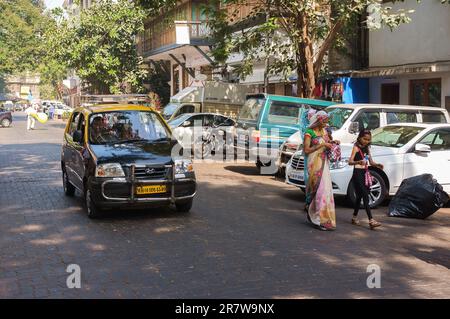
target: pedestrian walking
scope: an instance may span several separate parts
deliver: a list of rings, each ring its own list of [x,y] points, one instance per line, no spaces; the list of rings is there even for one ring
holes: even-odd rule
[[[370,147],[372,135],[370,130],[362,130],[359,134],[356,142],[353,147],[350,159],[348,163],[354,166],[352,178],[351,183],[352,181],[356,194],[356,200],[354,204],[354,211],[351,223],[358,226],[360,223],[357,217],[362,199],[369,221],[369,225],[371,229],[381,226],[381,223],[374,220],[370,210],[369,199],[370,188],[372,184],[372,177],[370,174],[368,167],[370,165],[378,168],[383,169],[383,165],[373,161],[370,151]]]
[[[35,126],[35,123],[36,121],[34,117],[37,113],[37,111],[35,105],[30,105],[25,111],[27,114],[27,130],[33,130]]]
[[[336,227],[335,208],[329,164],[327,152],[333,147],[332,143],[340,143],[337,141],[332,141],[326,131],[326,127],[329,117],[325,111],[320,111],[313,114],[310,119],[310,123],[304,134],[305,171],[306,199],[306,204],[305,208],[308,220],[314,225],[321,230],[334,230]]]
[[[49,119],[53,119],[54,115],[55,108],[54,108],[53,104],[50,104],[49,108],[48,109],[49,115]]]

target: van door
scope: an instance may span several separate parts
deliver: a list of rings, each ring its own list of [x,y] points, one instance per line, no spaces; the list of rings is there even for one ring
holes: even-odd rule
[[[260,126],[260,143],[268,148],[279,148],[283,141],[300,129],[300,113],[303,108],[307,108],[308,106],[304,104],[271,100],[265,109]]]

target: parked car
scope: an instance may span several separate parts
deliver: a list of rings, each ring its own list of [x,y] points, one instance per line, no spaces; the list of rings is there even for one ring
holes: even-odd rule
[[[11,125],[12,121],[12,115],[10,111],[4,111],[0,110],[0,126],[4,127],[8,127]]]
[[[360,104],[341,104],[328,107],[326,111],[333,114],[330,123],[331,128],[333,132],[333,138],[344,143],[353,143],[361,129],[367,129],[371,130],[391,124],[400,123],[450,123],[450,117],[447,110],[442,108],[405,105]],[[282,169],[284,168],[295,151],[299,149],[303,141],[298,130],[292,135],[281,145],[278,160],[278,166]]]
[[[238,154],[242,153],[255,159],[257,167],[272,165],[272,161],[277,161],[280,146],[287,138],[299,130],[300,120],[303,112],[307,112],[310,108],[323,109],[336,103],[319,100],[267,94],[254,94],[246,96],[248,97],[238,116],[234,140],[234,146]]]
[[[371,153],[375,162],[383,164],[385,169],[369,167],[374,183],[370,189],[370,204],[373,208],[383,202],[387,196],[394,195],[404,179],[426,173],[432,174],[443,187],[446,192],[450,194],[450,124],[403,123],[390,125],[375,129],[372,133],[372,140]],[[351,154],[353,144],[341,144],[342,158],[340,162],[331,164],[331,174],[334,195],[346,195],[353,204],[356,197],[351,181],[353,166],[348,166],[348,160]],[[296,152],[289,162],[286,168],[286,182],[305,190],[304,173],[304,161],[303,150]]]
[[[226,138],[232,136],[232,129],[234,129],[235,121],[232,119],[219,114],[209,113],[185,113],[170,121],[168,123],[172,129],[173,135],[183,147],[183,148],[192,150],[199,149],[201,150],[202,159],[206,157],[212,153],[212,151],[219,152],[224,150],[224,146],[231,144],[231,142],[227,143]]]
[[[74,109],[71,108],[65,105],[61,104],[53,104],[54,108],[54,115],[58,117],[58,116],[62,116],[64,113],[69,112],[67,113],[72,113]],[[49,107],[48,105],[47,112]]]
[[[88,216],[92,218],[99,216],[104,208],[124,207],[128,208],[135,207],[167,206],[174,203],[178,212],[188,212],[191,208],[196,191],[196,178],[190,159],[174,158],[171,155],[173,147],[179,147],[178,142],[172,136],[170,128],[155,110],[145,106],[133,105],[98,105],[85,108],[76,108],[70,117],[65,130],[61,156],[61,166],[65,195],[73,196],[76,188],[83,194]]]

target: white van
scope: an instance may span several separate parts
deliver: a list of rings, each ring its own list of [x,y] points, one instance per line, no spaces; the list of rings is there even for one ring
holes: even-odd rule
[[[169,121],[185,113],[212,113],[221,114],[231,118],[236,118],[240,109],[246,101],[246,95],[251,92],[250,86],[245,85],[210,81],[206,81],[203,86],[193,86],[187,87],[171,98],[169,104],[166,105],[161,113],[165,120]]]
[[[362,104],[337,104],[326,108],[325,111],[330,112],[333,114],[330,124],[332,131],[333,138],[344,143],[353,143],[361,129],[367,129],[371,130],[391,124],[400,123],[450,123],[450,116],[445,108],[404,105]],[[292,156],[299,148],[302,143],[302,138],[298,131],[292,135],[281,145],[279,154],[278,165],[282,170],[286,165]]]

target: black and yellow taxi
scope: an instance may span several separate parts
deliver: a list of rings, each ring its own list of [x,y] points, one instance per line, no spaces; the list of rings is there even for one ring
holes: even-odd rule
[[[179,212],[187,212],[191,209],[196,191],[196,179],[191,160],[180,155],[182,148],[172,136],[171,129],[157,112],[148,106],[134,105],[104,104],[85,107],[76,108],[70,116],[65,130],[61,156],[61,165],[64,191],[67,196],[73,196],[77,190],[84,195],[87,214],[92,218],[100,216],[104,209],[119,208],[144,208],[174,205]]]

